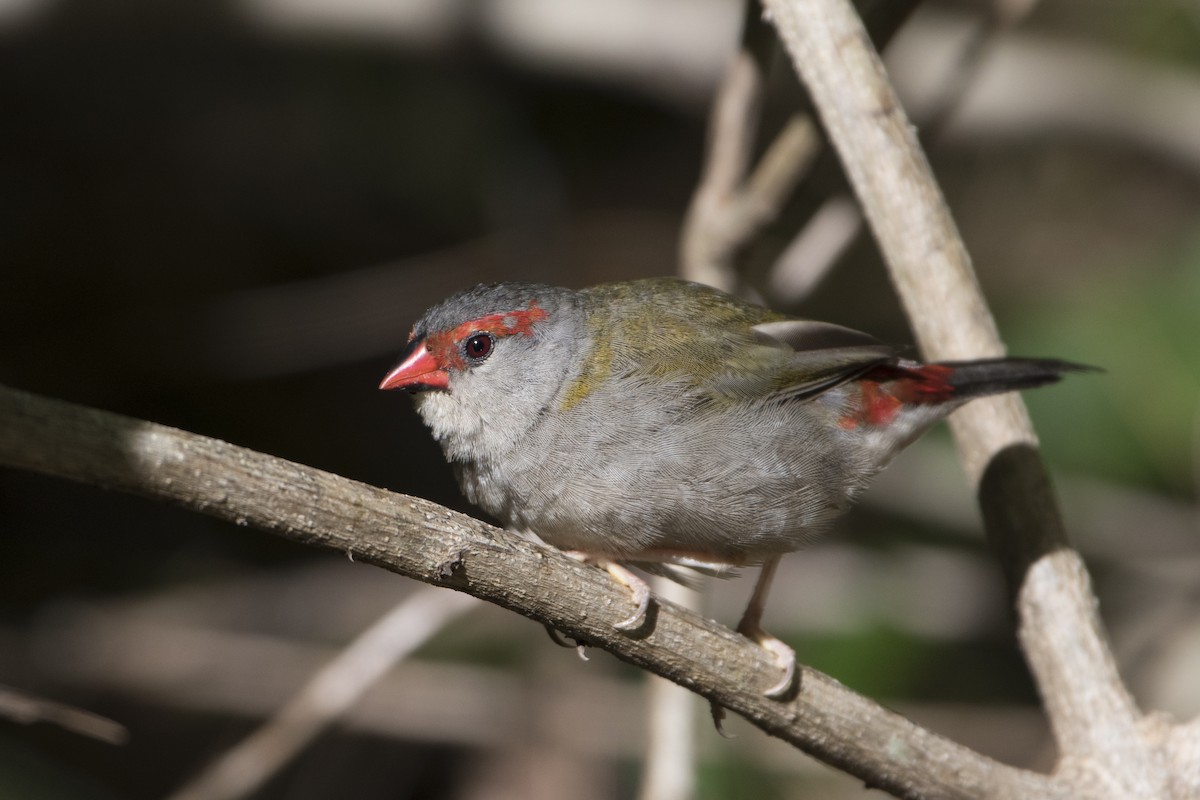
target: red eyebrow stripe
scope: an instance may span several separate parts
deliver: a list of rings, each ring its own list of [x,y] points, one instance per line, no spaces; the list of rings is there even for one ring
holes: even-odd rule
[[[518,334],[527,335],[532,333],[533,325],[547,317],[547,312],[538,306],[535,301],[526,309],[489,315],[463,323],[448,333],[455,342],[475,332],[491,333],[497,336],[505,336]]]
[[[437,332],[429,334],[426,339],[426,347],[438,356],[442,364],[460,369],[465,367],[457,346],[458,342],[474,333],[489,333],[498,337],[514,335],[532,335],[534,324],[546,318],[549,314],[533,300],[528,308],[489,315],[465,322],[448,331]]]

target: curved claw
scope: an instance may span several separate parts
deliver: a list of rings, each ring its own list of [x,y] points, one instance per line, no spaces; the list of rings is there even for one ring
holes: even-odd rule
[[[794,687],[797,671],[796,656],[794,650],[782,641],[768,633],[761,626],[761,619],[767,595],[779,561],[779,556],[775,556],[765,561],[750,601],[736,630],[753,641],[772,655],[784,672],[784,677],[764,692],[765,696],[771,699],[784,699]]]
[[[710,701],[710,712],[714,727],[720,736],[725,739],[733,739],[738,738],[734,735],[727,732],[724,727],[724,721],[726,717],[726,709],[715,702]]]
[[[566,641],[558,630],[547,623],[544,627],[553,642],[560,647],[575,649],[580,659],[584,661],[590,661],[586,653],[587,643],[579,640],[573,645]]]
[[[795,682],[797,658],[793,649],[780,640],[761,631],[757,643],[773,655],[784,671],[784,676],[775,684],[763,692],[766,697],[777,700],[785,698],[791,690]]]
[[[576,646],[566,641],[557,629],[546,623],[544,627],[551,640],[557,645],[564,648],[571,648]]]
[[[642,627],[647,619],[651,593],[647,583],[627,568],[616,562],[603,557],[593,555],[580,551],[564,551],[565,555],[576,560],[603,568],[617,582],[629,589],[637,606],[633,614],[627,618],[614,624],[615,629],[623,631],[633,631]]]
[[[762,693],[765,697],[776,700],[783,699],[787,696],[794,685],[797,671],[797,661],[795,652],[792,648],[782,641],[758,627],[751,628],[745,624],[739,625],[738,632],[744,635],[770,654],[784,672],[783,678]]]
[[[773,700],[785,700],[792,691],[795,684],[797,672],[797,659],[793,649],[777,638],[767,633],[760,628],[748,631],[739,626],[739,632],[745,635],[773,656],[785,673],[776,684],[762,692],[764,696]],[[736,737],[726,731],[723,724],[726,714],[724,707],[710,700],[710,710],[714,726],[721,738],[732,739]]]
[[[615,579],[625,584],[630,590],[634,599],[637,603],[637,607],[632,615],[626,619],[614,624],[615,629],[623,631],[631,631],[639,629],[646,622],[650,598],[650,589],[646,583],[618,565],[612,565],[621,570],[628,578],[632,578],[635,583],[617,576],[610,567],[609,571]]]

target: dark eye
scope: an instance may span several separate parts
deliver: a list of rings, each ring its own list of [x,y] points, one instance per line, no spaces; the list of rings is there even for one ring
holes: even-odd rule
[[[492,351],[494,344],[494,338],[491,334],[483,333],[477,333],[468,338],[464,345],[465,354],[470,358],[476,361],[481,361],[487,357]]]

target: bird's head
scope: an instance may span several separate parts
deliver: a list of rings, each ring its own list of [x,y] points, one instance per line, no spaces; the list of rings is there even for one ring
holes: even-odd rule
[[[582,318],[572,291],[558,287],[527,283],[503,283],[476,286],[451,297],[428,310],[413,328],[399,362],[382,380],[380,389],[399,389],[418,394],[418,409],[450,458],[479,457],[479,449],[503,447],[518,439],[555,397],[566,376],[578,368],[577,359],[582,347]]]

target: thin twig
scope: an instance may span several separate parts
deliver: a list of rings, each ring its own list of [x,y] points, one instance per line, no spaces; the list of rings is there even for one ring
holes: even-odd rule
[[[337,650],[301,636],[192,625],[175,617],[154,622],[141,617],[140,601],[132,607],[112,609],[90,603],[72,604],[20,632],[4,630],[8,658],[25,656],[43,681],[79,692],[133,698],[170,713],[214,715],[266,719]],[[564,749],[593,761],[635,763],[648,749],[639,715],[646,705],[642,687],[620,676],[547,648],[536,657],[556,660],[556,679],[549,681],[504,667],[411,657],[403,661],[338,723],[342,730],[395,740],[419,740],[495,753],[507,752],[516,737],[529,736],[544,708],[548,709],[546,734]],[[1050,737],[1043,718],[1036,706],[986,705],[967,708],[958,703],[902,703],[896,709],[939,730],[952,731],[1005,761],[1026,763]],[[776,775],[809,775],[828,771],[811,759],[799,758],[791,747],[753,735],[729,739],[712,735],[707,724],[699,726],[698,747],[709,765],[727,760],[732,754]],[[507,623],[489,624],[484,635],[541,646],[544,633],[534,625],[521,632],[522,619],[514,615]],[[337,603],[378,597],[351,580]],[[382,571],[365,585],[402,580]],[[324,564],[318,572],[342,566]]]
[[[756,0],[746,0],[741,45],[717,88],[708,130],[708,148],[701,175],[685,219],[679,249],[679,272],[683,277],[727,291],[737,291],[738,278],[735,261],[739,253],[778,212],[819,149],[815,128],[806,114],[795,114],[756,169],[754,179],[746,180],[754,150],[763,91],[775,41],[773,31],[763,22]]]
[[[857,239],[862,227],[862,215],[856,202],[849,194],[840,193],[825,200],[779,256],[770,270],[768,289],[773,302],[786,307],[793,306],[809,296],[840,261],[842,254]]]
[[[24,724],[49,723],[78,734],[111,744],[125,744],[129,736],[128,729],[122,724],[90,711],[49,699],[38,697],[10,687],[0,686],[0,717]]]
[[[864,220],[856,202],[846,193],[840,192],[826,199],[786,248],[772,267],[770,281],[771,296],[783,305],[795,305],[809,295],[833,268],[846,250],[858,238]],[[974,23],[967,41],[960,45],[953,64],[939,76],[940,83],[934,90],[935,96],[922,116],[921,138],[926,144],[937,141],[979,77],[987,56],[1001,37],[1022,20],[1036,4],[1036,0],[1020,0],[1016,2],[998,1],[989,5],[986,13]]]
[[[210,763],[203,771],[171,795],[169,800],[226,800],[250,795],[291,761],[321,733],[341,717],[400,660],[406,657],[454,619],[477,604],[470,596],[430,588],[421,590],[396,606],[373,624],[323,668],[275,715],[245,739]]]
[[[639,790],[639,800],[687,800],[694,796],[697,770],[694,725],[696,700],[690,693],[659,677],[650,675],[647,685],[647,741],[644,772]],[[690,610],[697,610],[699,603],[697,591],[660,575],[654,579],[653,586],[658,596]]]
[[[671,680],[746,718],[754,725],[873,785],[905,798],[1067,798],[1070,789],[1048,777],[1005,766],[920,727],[816,671],[804,667],[796,696],[785,702],[769,700],[762,692],[777,680],[774,660],[753,643],[724,627],[662,600],[653,603],[646,628],[629,636],[612,627],[632,611],[628,592],[599,570],[577,562],[559,552],[420,499],[400,495],[277,458],[171,428],[0,387],[0,463],[157,498],[242,525],[350,554],[355,558],[428,583],[454,588],[517,612]]]
[[[807,171],[822,144],[816,126],[809,114],[794,114],[767,149],[740,191],[733,198],[726,223],[729,240],[740,246],[745,244],[778,216],[779,212],[801,178]]]
[[[749,175],[769,59],[774,50],[775,36],[763,19],[756,0],[747,0],[741,46],[719,84],[709,126],[709,145],[701,177],[684,222],[680,250],[680,273],[685,277],[737,294],[739,287],[738,261],[757,236],[778,218],[798,184],[810,170],[823,145],[808,110],[793,113]],[[889,41],[917,4],[917,0],[860,0],[872,37],[881,44]],[[833,262],[828,260],[799,279],[812,288]]]

